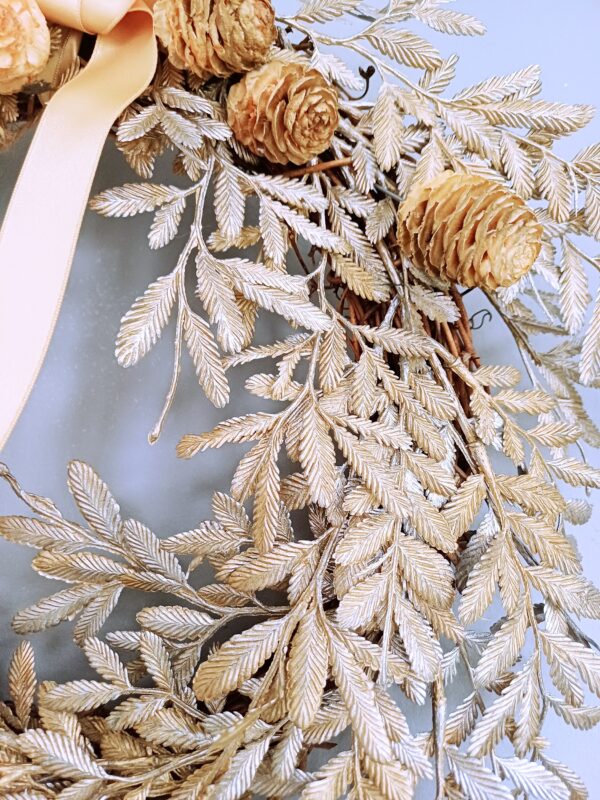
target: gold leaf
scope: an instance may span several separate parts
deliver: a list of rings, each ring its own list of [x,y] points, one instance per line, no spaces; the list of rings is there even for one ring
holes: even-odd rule
[[[534,552],[539,554],[542,564],[555,568],[567,573],[578,573],[581,569],[578,556],[571,543],[562,530],[552,526],[543,518],[533,517],[518,513],[508,513],[508,518],[514,533]]]
[[[271,737],[267,736],[261,740],[249,744],[243,749],[238,751],[231,760],[226,775],[217,782],[211,789],[215,800],[236,800],[244,795],[250,787],[258,769],[265,756],[270,744]]]
[[[474,674],[477,684],[481,686],[487,686],[495,680],[505,671],[514,664],[523,646],[528,625],[528,619],[523,604],[513,616],[509,617],[503,624],[487,646],[478,664]]]
[[[592,384],[600,375],[600,291],[596,297],[594,308],[590,324],[584,338],[581,355],[581,361],[580,370],[582,382],[586,385]]]
[[[196,272],[197,280],[196,291],[197,295],[202,302],[210,321],[217,329],[217,337],[222,347],[228,352],[238,352],[244,346],[245,334],[241,312],[234,293],[233,284],[226,271],[222,269],[220,262],[207,252],[200,251],[196,259]]]
[[[285,257],[288,247],[286,240],[284,227],[275,213],[269,201],[263,196],[260,203],[259,220],[260,230],[267,258],[278,268],[283,268],[285,261]]]
[[[302,421],[303,434],[299,445],[299,459],[305,475],[307,483],[310,488],[312,502],[325,507],[333,502],[337,475],[335,461],[335,451],[329,432],[329,424],[317,405],[316,400],[313,399],[306,405]]]
[[[90,201],[90,208],[104,216],[111,217],[126,217],[153,210],[158,206],[171,201],[182,191],[174,186],[145,183],[137,183],[135,184],[125,184],[120,187],[102,192]]]
[[[239,634],[234,635],[200,665],[194,678],[193,687],[197,698],[202,701],[216,699],[239,687],[258,670],[272,654],[277,646],[284,622],[282,619],[273,619],[256,625]]]
[[[352,373],[351,401],[353,410],[357,415],[368,419],[373,413],[375,409],[376,393],[376,370],[375,363],[372,357],[370,349],[365,349],[362,353]]]
[[[429,288],[415,284],[410,287],[410,293],[411,299],[417,308],[427,316],[430,320],[441,322],[456,322],[460,315],[459,311],[451,297],[440,291],[436,291]]]
[[[509,759],[503,758],[498,759],[499,765],[506,777],[514,783],[518,789],[534,797],[547,798],[554,800],[570,800],[571,794],[568,788],[561,782],[559,778],[546,769],[540,764],[530,760],[513,757]]]
[[[435,678],[441,668],[442,652],[439,643],[434,636],[430,626],[409,602],[397,596],[395,600],[394,615],[398,628],[399,633],[412,665],[416,673],[426,681],[430,681]]]
[[[367,216],[365,228],[365,232],[370,242],[374,244],[383,239],[389,231],[395,221],[396,213],[393,203],[388,199],[377,203],[372,213]]]
[[[513,796],[509,789],[502,782],[499,777],[486,766],[482,760],[467,756],[453,747],[449,747],[446,752],[455,777],[470,800],[510,800]]]
[[[332,0],[304,0],[297,18],[307,22],[325,22],[343,15],[354,10],[359,4],[358,0],[337,0],[333,3]]]
[[[169,692],[173,692],[175,685],[174,677],[170,658],[165,646],[160,637],[153,633],[148,631],[143,631],[140,637],[140,654],[147,670],[154,680],[158,687]]]
[[[151,249],[158,249],[163,247],[174,239],[178,232],[181,220],[186,207],[186,200],[185,196],[181,196],[166,204],[157,209],[148,235],[148,241]]]
[[[372,25],[367,29],[369,33],[365,36],[366,40],[384,55],[410,67],[428,69],[438,66],[441,61],[438,51],[428,42],[420,36],[410,31],[401,29],[386,24],[387,20],[383,19],[382,23]]]
[[[507,723],[510,717],[514,717],[523,692],[525,684],[529,681],[534,665],[530,658],[526,663],[523,668],[501,692],[499,697],[485,709],[483,716],[479,719],[472,734],[468,752],[471,756],[480,757],[489,753],[504,736]]]
[[[558,478],[573,486],[584,486],[594,488],[600,488],[600,470],[595,468],[588,464],[579,461],[573,458],[563,458],[548,462],[548,465]]]
[[[483,475],[470,475],[461,485],[456,493],[443,508],[441,513],[448,523],[456,540],[472,525],[479,509],[486,495],[486,485]]]
[[[551,705],[554,711],[566,722],[573,727],[579,730],[589,730],[600,722],[600,708],[587,706],[576,707],[556,700],[552,700]]]
[[[136,520],[126,520],[122,529],[124,539],[130,547],[131,551],[142,563],[147,569],[161,573],[175,581],[185,583],[185,578],[183,569],[174,555],[163,548],[161,540],[146,526]]]
[[[480,367],[474,372],[474,376],[482,385],[499,387],[510,388],[519,383],[521,379],[521,374],[517,369],[511,366],[485,366]]]
[[[402,155],[401,141],[398,133],[403,127],[402,117],[397,106],[394,88],[384,82],[379,91],[378,97],[372,112],[375,156],[382,170],[387,171],[397,164]]]
[[[73,461],[69,463],[68,474],[68,487],[76,502],[81,513],[90,526],[98,533],[110,540],[118,539],[118,533],[121,522],[119,507],[105,484],[88,464],[80,461]]]
[[[303,729],[309,727],[313,722],[321,704],[328,673],[327,638],[324,628],[316,610],[312,610],[303,616],[291,641],[290,652],[287,664],[287,692],[286,701],[290,719],[299,727]]]
[[[27,726],[33,706],[37,684],[34,655],[30,642],[24,641],[19,644],[11,659],[8,671],[8,685],[15,708],[16,714],[23,727]]]
[[[581,259],[569,241],[565,239],[562,246],[562,255],[560,279],[560,300],[563,317],[568,331],[573,334],[578,332],[581,328],[587,307],[590,301],[587,276]]]
[[[367,269],[359,264],[355,258],[337,254],[333,254],[331,258],[332,267],[334,271],[348,287],[352,291],[360,297],[381,302],[388,299],[390,291],[389,283],[386,278],[384,273],[378,269]],[[340,328],[337,324],[335,327]]]
[[[44,706],[51,710],[77,712],[88,711],[118,699],[123,692],[123,686],[116,686],[109,683],[87,680],[76,680],[55,686],[44,693]]]
[[[379,514],[357,519],[351,522],[346,533],[338,545],[335,552],[335,559],[338,564],[351,564],[365,562],[388,544],[391,538],[396,521],[393,516],[386,514]]]
[[[426,544],[415,537],[402,535],[397,537],[395,544],[398,551],[399,566],[403,578],[411,585],[413,589],[427,601],[432,601],[438,608],[449,608],[454,598],[454,591],[452,585],[453,571],[446,559]]]
[[[409,380],[409,384],[413,390],[417,401],[433,416],[439,419],[448,420],[454,419],[456,415],[456,403],[454,399],[448,396],[447,391],[428,376],[423,374],[411,373]]]
[[[510,476],[499,475],[497,479],[501,492],[506,499],[520,505],[526,510],[534,513],[538,512],[551,516],[561,513],[565,506],[565,501],[556,489],[549,484],[530,475]]]
[[[137,299],[129,311],[122,319],[116,345],[116,354],[118,362],[122,366],[127,367],[135,365],[156,343],[168,321],[176,297],[176,281],[174,273],[160,278],[149,286],[145,294]]]
[[[235,443],[248,441],[259,438],[266,433],[275,425],[278,415],[260,412],[239,417],[235,417],[221,423],[208,433],[197,435],[190,434],[183,437],[178,446],[178,457],[189,458],[211,447],[217,448],[227,443]]]
[[[13,620],[13,627],[16,632],[25,635],[51,627],[66,619],[70,618],[85,607],[97,593],[97,588],[93,586],[79,585],[71,588],[64,589],[48,597],[41,600],[24,610],[17,613]]]
[[[552,218],[558,222],[565,222],[569,217],[571,209],[573,190],[571,179],[562,161],[550,154],[544,154],[536,173],[537,186],[541,194],[548,202],[548,208]]]
[[[262,553],[270,551],[273,547],[278,530],[280,506],[280,477],[277,459],[279,448],[278,438],[274,438],[269,445],[256,478],[252,533],[257,550]]]
[[[334,323],[328,329],[323,336],[320,352],[319,367],[319,374],[321,386],[325,394],[334,391],[341,381],[348,358],[346,350],[346,338],[342,326]]]
[[[90,637],[84,643],[84,651],[90,664],[101,676],[105,680],[126,688],[130,686],[127,671],[117,655],[106,643],[94,637]]]
[[[531,157],[523,147],[514,138],[507,134],[502,133],[500,143],[500,151],[503,165],[509,179],[515,192],[525,199],[529,199],[532,195],[535,183],[533,164]]]
[[[533,389],[524,391],[518,391],[511,389],[504,389],[495,395],[494,399],[510,411],[517,413],[523,413],[538,414],[550,411],[556,406],[556,399],[547,393],[537,389]]]
[[[307,556],[309,550],[315,547],[312,542],[302,541],[285,543],[275,547],[267,553],[261,553],[254,548],[250,548],[240,555],[229,559],[222,570],[220,570],[217,577],[225,581],[234,588],[243,591],[257,591],[279,583],[292,571],[299,561]]]
[[[353,148],[352,157],[352,162],[356,175],[357,188],[364,193],[370,192],[375,184],[376,174],[376,162],[371,150],[359,143]]]
[[[447,34],[468,36],[479,35],[483,35],[486,31],[484,24],[471,15],[458,12],[453,9],[444,9],[424,6],[421,10],[418,6],[415,10],[415,17],[423,22],[434,30]]]
[[[306,787],[300,796],[300,800],[336,800],[344,793],[352,778],[354,755],[352,751],[339,753],[331,759],[320,769],[316,772],[313,779]]]
[[[383,574],[379,573],[368,577],[358,583],[344,595],[340,601],[337,612],[337,618],[341,625],[348,628],[358,628],[367,626],[375,616],[383,610],[389,587],[389,582]]]
[[[203,612],[181,606],[154,606],[143,609],[137,615],[137,619],[140,625],[158,635],[177,640],[193,639],[201,636],[212,629],[215,620]]]
[[[470,151],[478,154],[485,158],[491,158],[497,153],[499,142],[499,136],[497,130],[487,122],[483,116],[471,110],[462,109],[458,107],[442,106],[440,112],[444,120],[458,138]]]
[[[243,195],[236,172],[226,159],[219,161],[219,169],[215,183],[215,214],[219,228],[227,237],[234,238],[239,235],[243,228],[245,204]]]
[[[527,670],[527,676],[523,683],[519,713],[515,718],[516,725],[514,741],[516,754],[523,757],[529,752],[535,739],[539,735],[542,722],[542,690],[539,682],[537,669]]]
[[[219,358],[218,350],[212,333],[208,325],[202,318],[185,308],[183,314],[184,333],[189,352],[192,358],[199,381],[208,398],[218,407],[222,407],[229,401],[229,388],[223,367]]]
[[[329,649],[333,676],[349,714],[354,732],[364,752],[377,762],[388,763],[393,758],[390,744],[381,715],[376,705],[374,685],[362,671],[347,648],[341,631],[332,628],[329,637]]]
[[[88,752],[77,745],[69,738],[61,734],[37,729],[25,732],[19,739],[20,748],[38,765],[56,777],[61,778],[79,779],[92,777],[101,778],[108,778],[107,773],[92,757]]]

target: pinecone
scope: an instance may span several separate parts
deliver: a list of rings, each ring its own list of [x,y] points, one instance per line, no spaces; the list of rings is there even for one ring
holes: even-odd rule
[[[468,287],[479,287],[491,290],[512,285],[527,273],[537,258],[541,248],[542,228],[533,212],[518,195],[498,183],[479,176],[446,171],[427,184],[414,184],[398,212],[398,239],[403,254],[418,266],[452,282]]]
[[[252,152],[275,163],[286,164],[291,162],[299,166],[328,148],[338,123],[338,96],[336,90],[318,71],[297,63],[286,63],[275,60],[256,70],[250,72],[231,88],[227,99],[228,122],[236,138]]]
[[[240,72],[246,72],[264,63],[267,59],[276,35],[274,11],[269,0],[158,0],[154,7],[154,22],[156,34],[168,50],[169,59],[174,66],[188,70],[203,79],[213,76],[224,77]]]
[[[50,51],[50,39],[48,26],[38,4],[33,0],[0,0],[0,95],[6,95],[18,92],[27,84],[32,82],[39,74],[48,60]]]

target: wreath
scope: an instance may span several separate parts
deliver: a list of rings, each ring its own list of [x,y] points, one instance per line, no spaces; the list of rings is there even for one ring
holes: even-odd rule
[[[41,361],[60,303],[82,204],[58,206],[49,242],[49,282],[42,291],[31,278],[36,259],[16,275],[12,261],[24,205],[44,197],[53,158],[80,165],[73,180],[84,202],[97,160],[95,141],[110,135],[139,180],[100,193],[90,207],[108,217],[150,214],[149,246],[160,249],[176,238],[181,250],[172,269],[149,286],[124,315],[115,348],[119,364],[131,368],[153,348],[171,317],[176,319],[171,384],[149,442],[157,441],[176,394],[181,358],[192,357],[202,392],[219,408],[229,401],[228,371],[260,361],[246,382],[248,392],[279,406],[224,420],[211,431],[183,434],[177,454],[186,459],[230,443],[248,443],[229,488],[213,495],[211,520],[161,539],[142,521],[124,518],[110,490],[89,465],[76,460],[68,466],[68,483],[82,521],[67,520],[51,500],[27,492],[4,464],[0,476],[31,513],[0,518],[1,536],[37,549],[33,568],[68,585],[16,615],[13,628],[24,636],[76,618],[74,634],[99,679],[38,684],[32,647],[26,640],[16,649],[7,675],[11,698],[0,704],[0,787],[9,800],[301,798],[305,800],[410,800],[422,781],[433,780],[435,800],[580,800],[588,795],[579,777],[552,756],[542,732],[545,716],[553,713],[578,730],[600,721],[600,653],[578,618],[600,619],[600,593],[584,576],[569,527],[589,520],[588,499],[565,500],[559,486],[598,488],[600,472],[585,461],[584,448],[600,445],[600,433],[584,409],[579,388],[600,382],[600,304],[590,313],[587,273],[600,267],[582,237],[600,240],[600,145],[592,144],[567,161],[553,151],[554,142],[586,125],[593,109],[540,100],[540,69],[530,67],[453,91],[457,56],[445,57],[411,27],[414,21],[451,35],[481,35],[482,23],[439,0],[396,0],[376,13],[357,0],[306,0],[295,14],[279,14],[268,0],[166,0],[108,9],[94,2],[0,0],[0,143],[6,147],[41,117],[0,238],[0,312],[22,314],[18,292],[41,293],[38,318],[12,319],[32,334],[1,342],[0,438],[8,435]],[[480,363],[463,297],[474,289],[482,293],[518,347],[525,370]],[[138,613],[136,630],[101,631],[127,589],[168,597],[170,605],[149,605]],[[287,320],[290,332],[277,341],[255,344],[255,321],[267,311]],[[432,706],[432,726],[419,732],[405,712],[412,704]],[[171,157],[177,186],[151,180],[159,158]],[[457,700],[450,684],[465,675],[470,691]],[[72,151],[48,135],[58,121]],[[196,569],[210,564],[214,582],[201,585]]]

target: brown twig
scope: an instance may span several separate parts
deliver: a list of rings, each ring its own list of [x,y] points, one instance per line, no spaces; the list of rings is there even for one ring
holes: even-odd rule
[[[457,347],[456,342],[450,327],[447,322],[441,322],[441,329],[443,330],[448,348],[452,354],[455,358],[460,358],[460,353]]]
[[[288,178],[298,178],[306,175],[313,174],[345,166],[349,166],[352,162],[352,157],[346,157],[324,162],[320,162],[317,164],[284,172],[283,175]]]
[[[464,331],[464,342],[466,350],[470,354],[473,364],[478,368],[481,364],[479,357],[476,352],[473,343],[471,327],[462,296],[458,291],[454,284],[451,289],[451,294],[453,299],[459,310],[461,316],[460,319],[461,332]]]

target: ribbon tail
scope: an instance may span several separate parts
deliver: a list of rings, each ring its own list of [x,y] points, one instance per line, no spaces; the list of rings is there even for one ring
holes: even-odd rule
[[[150,83],[156,66],[157,52],[151,13],[146,8],[129,12],[110,33],[98,37],[92,58],[84,70],[55,94],[42,116],[12,196],[0,234],[0,450],[3,448],[27,401],[43,362],[58,318],[84,213],[102,149],[114,120]]]

